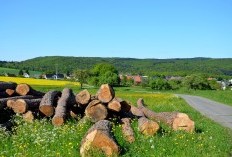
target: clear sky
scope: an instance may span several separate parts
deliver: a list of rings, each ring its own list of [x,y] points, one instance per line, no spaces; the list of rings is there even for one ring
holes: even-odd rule
[[[64,56],[111,57],[150,58],[182,58],[201,57],[224,58],[232,58],[232,0],[0,0],[0,60],[19,61],[40,56],[49,56],[53,55]]]

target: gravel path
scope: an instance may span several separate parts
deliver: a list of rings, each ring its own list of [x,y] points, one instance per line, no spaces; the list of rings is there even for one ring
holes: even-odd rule
[[[181,97],[191,106],[197,110],[204,115],[217,122],[222,125],[231,129],[232,129],[232,107],[225,105],[221,103],[216,102],[208,99],[197,96],[193,96],[180,94],[176,94]]]

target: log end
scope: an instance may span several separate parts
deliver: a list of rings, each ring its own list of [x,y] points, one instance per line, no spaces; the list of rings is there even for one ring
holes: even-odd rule
[[[39,109],[41,113],[42,113],[47,117],[51,117],[54,113],[54,107],[50,105],[42,105],[44,106],[40,106]]]
[[[10,100],[12,99],[8,100],[7,101],[7,107],[11,109],[12,109],[12,108],[14,105],[16,101],[14,100]]]
[[[113,140],[100,130],[94,130],[94,131],[90,133],[86,136],[85,141],[82,145],[80,149],[80,152],[81,156],[88,156],[88,150],[92,148],[96,148],[101,150],[106,156],[111,156],[117,154],[119,154],[119,148],[118,146]]]
[[[109,102],[114,98],[115,94],[114,90],[112,88],[109,84],[102,84],[100,88],[97,93],[97,98],[103,103],[107,103]]]
[[[17,84],[16,91],[17,93],[22,96],[27,95],[30,91],[30,86],[26,84],[19,84],[18,86]]]
[[[118,103],[118,101],[114,99],[113,101],[112,99],[112,101],[108,103],[108,109],[109,109],[115,112],[119,112],[121,109],[121,105],[119,101]]]
[[[189,132],[193,132],[195,128],[195,124],[194,121],[191,120],[187,114],[183,113],[178,113],[176,116],[176,117],[173,122],[172,126],[173,130],[183,130]]]
[[[25,113],[27,110],[28,106],[26,102],[24,101],[26,100],[21,99],[17,99],[13,106],[12,107],[13,111],[16,113]]]
[[[92,122],[96,122],[100,120],[104,120],[107,117],[108,113],[106,107],[97,100],[93,100],[93,101],[89,103],[89,104],[85,110],[85,112],[86,116],[90,118]]]
[[[53,117],[52,120],[52,124],[55,126],[60,126],[64,124],[64,118],[62,117]]]
[[[77,94],[75,98],[76,98],[76,102],[81,104],[82,105],[87,105],[91,99],[91,96],[87,89],[86,89],[82,91]]]
[[[152,135],[156,134],[159,129],[159,127],[158,123],[157,123],[154,121],[147,119],[144,117],[143,117],[139,119],[139,131],[145,135]]]
[[[34,120],[34,116],[32,112],[30,111],[29,111],[24,114],[23,115],[23,119],[27,122],[32,123]]]

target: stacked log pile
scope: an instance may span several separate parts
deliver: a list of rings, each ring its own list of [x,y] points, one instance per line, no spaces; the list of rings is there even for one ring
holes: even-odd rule
[[[160,123],[163,123],[169,126],[174,130],[184,130],[188,132],[194,132],[194,123],[187,114],[176,112],[163,112],[157,113],[148,109],[145,105],[142,98],[138,100],[137,105],[139,106],[134,106],[129,102],[120,98],[115,97],[115,92],[111,86],[107,84],[102,84],[95,96],[91,95],[88,90],[84,90],[76,94],[69,88],[65,88],[61,91],[55,91],[53,90],[46,93],[35,90],[26,84],[19,84],[8,82],[0,82],[0,118],[0,127],[7,127],[11,118],[14,114],[21,114],[25,121],[32,122],[35,118],[39,117],[41,118],[48,117],[52,118],[52,124],[55,126],[60,126],[64,124],[67,119],[71,117],[75,118],[79,117],[83,117],[88,119],[95,124],[88,130],[81,143],[81,147],[80,152],[81,156],[87,156],[87,152],[91,147],[100,149],[108,156],[115,154],[119,154],[120,149],[112,134],[111,127],[112,129],[112,123],[111,119],[116,119],[122,124],[122,132],[125,140],[131,143],[135,141],[134,132],[133,128],[131,126],[131,119],[138,119],[138,130],[145,135],[155,135],[160,127]]]

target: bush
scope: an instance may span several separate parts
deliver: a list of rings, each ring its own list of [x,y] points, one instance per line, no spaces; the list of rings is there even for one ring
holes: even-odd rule
[[[166,90],[170,89],[170,86],[166,80],[160,78],[156,78],[158,79],[153,80],[150,82],[150,86],[152,89],[159,90]]]

